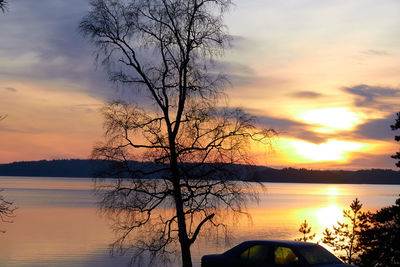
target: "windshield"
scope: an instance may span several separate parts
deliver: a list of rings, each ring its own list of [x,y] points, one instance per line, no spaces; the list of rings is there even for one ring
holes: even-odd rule
[[[309,264],[319,264],[338,263],[342,263],[341,261],[332,254],[325,249],[319,246],[306,246],[302,247],[299,247],[298,250],[306,260]]]

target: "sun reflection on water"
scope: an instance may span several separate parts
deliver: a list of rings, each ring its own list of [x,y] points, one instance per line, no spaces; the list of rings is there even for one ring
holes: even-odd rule
[[[319,225],[322,228],[327,228],[325,227],[331,228],[333,224],[335,226],[336,222],[340,220],[342,216],[342,211],[340,207],[335,204],[334,204],[329,205],[329,206],[321,208],[316,211],[316,215],[318,219]]]
[[[333,196],[337,196],[341,194],[340,189],[336,187],[329,187],[325,193],[327,194],[325,195]]]

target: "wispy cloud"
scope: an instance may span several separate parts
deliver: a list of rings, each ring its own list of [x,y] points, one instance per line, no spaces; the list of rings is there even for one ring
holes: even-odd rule
[[[42,129],[29,127],[19,128],[11,127],[7,125],[4,124],[6,123],[1,123],[0,126],[0,132],[20,133],[29,134],[40,134],[45,132]]]
[[[79,21],[87,12],[85,7],[80,0],[62,1],[42,0],[39,5],[36,1],[22,0],[14,3],[12,12],[7,13],[7,16],[0,16],[0,31],[4,37],[0,43],[0,56],[4,64],[0,63],[0,78],[4,77],[9,80],[27,81],[31,82],[56,81],[60,85],[49,89],[50,90],[79,91],[100,99],[112,99],[117,96],[116,91],[108,82],[108,78],[103,68],[96,69],[94,65],[95,61],[93,54],[94,48],[80,34],[78,30]]]
[[[365,169],[376,168],[376,166],[379,166],[379,168],[386,169],[392,169],[395,165],[395,160],[390,158],[390,154],[374,154],[360,153],[354,152],[353,155],[352,159],[347,163],[342,165],[338,164],[335,165],[336,168],[341,168],[345,169],[349,167],[350,165],[354,169]]]
[[[289,95],[296,98],[298,98],[313,99],[318,98],[324,96],[321,94],[316,92],[308,91],[298,91],[300,92],[296,92]]]
[[[279,135],[284,135],[310,142],[317,144],[325,142],[328,136],[308,130],[309,125],[296,121],[288,119],[266,116],[256,116],[258,123],[264,126],[272,128],[277,131]]]
[[[393,104],[391,104],[392,100],[396,99],[400,99],[400,89],[396,88],[387,87],[373,86],[362,84],[351,87],[347,87],[343,88],[344,91],[353,95],[356,97],[355,101],[355,105],[359,107],[364,107],[377,108],[387,110],[393,108]]]
[[[17,89],[10,87],[3,87],[3,89],[7,91],[16,93],[17,91]]]
[[[362,53],[368,55],[385,56],[389,56],[390,54],[390,53],[384,50],[380,50],[368,49],[370,50],[366,50],[362,51]]]

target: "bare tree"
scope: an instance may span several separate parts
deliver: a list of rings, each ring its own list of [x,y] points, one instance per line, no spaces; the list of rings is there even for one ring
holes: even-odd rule
[[[253,140],[267,146],[275,132],[270,129],[256,129],[255,118],[238,109],[223,108],[220,104],[223,98],[222,87],[226,81],[224,76],[211,70],[212,62],[216,57],[221,56],[230,39],[223,22],[223,14],[231,4],[230,0],[93,0],[90,10],[80,23],[80,29],[99,49],[97,55],[107,67],[112,81],[122,83],[136,92],[148,97],[150,103],[133,104],[121,102],[110,103],[104,107],[106,141],[94,147],[93,158],[107,160],[112,167],[102,176],[120,178],[96,180],[97,188],[102,197],[101,208],[115,217],[115,229],[121,236],[114,244],[114,249],[133,249],[139,254],[147,250],[152,256],[172,254],[179,242],[183,266],[192,266],[190,247],[197,239],[202,229],[207,226],[224,226],[224,220],[219,215],[219,210],[229,210],[240,213],[245,211],[245,200],[256,197],[248,183],[236,181],[243,178],[243,168],[236,164],[247,164],[251,161],[248,150]]]
[[[5,12],[7,9],[8,4],[7,1],[3,0],[0,0],[0,10],[3,12]]]
[[[15,204],[11,201],[7,201],[1,194],[0,197],[0,220],[3,222],[12,222],[11,219],[15,216],[14,212],[17,208],[12,204]],[[5,0],[0,0],[0,10],[4,13],[8,8],[8,2]],[[8,114],[0,114],[0,121],[6,118]],[[0,230],[0,232],[5,232],[4,230]],[[2,191],[1,189],[0,192]]]
[[[0,196],[0,220],[3,222],[12,222],[11,219],[16,216],[15,215],[14,212],[16,209],[13,202],[11,201],[7,201],[1,194]],[[6,118],[8,116],[6,115],[0,115],[0,121]],[[0,232],[5,232],[4,230],[0,230]],[[0,192],[2,191],[0,188]],[[1,1],[0,3],[1,5]]]
[[[3,222],[12,222],[12,218],[16,217],[15,216],[14,212],[16,209],[13,202],[11,201],[7,201],[1,194],[0,197],[0,220]],[[4,230],[0,230],[0,232],[5,232]],[[0,192],[2,191],[1,189]]]

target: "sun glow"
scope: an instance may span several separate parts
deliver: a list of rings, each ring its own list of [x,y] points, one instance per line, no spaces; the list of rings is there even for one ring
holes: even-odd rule
[[[325,193],[327,195],[332,196],[336,196],[340,195],[340,190],[338,188],[334,187],[330,187],[330,189],[329,187]]]
[[[331,227],[331,226],[336,224],[337,221],[341,219],[342,213],[342,211],[337,205],[333,204],[329,205],[329,206],[322,208],[317,211],[317,215],[319,223],[322,228]]]
[[[298,119],[302,121],[312,125],[316,127],[314,131],[323,133],[327,133],[336,131],[341,130],[350,130],[354,128],[357,124],[361,123],[361,116],[351,111],[347,108],[337,107],[339,108],[329,108],[310,110],[300,113]]]
[[[329,161],[345,161],[348,157],[348,152],[356,151],[365,148],[363,144],[355,142],[344,141],[334,140],[330,140],[324,143],[318,144],[311,143],[299,140],[291,140],[291,145],[295,148],[295,153],[303,158],[302,160],[314,162]]]

